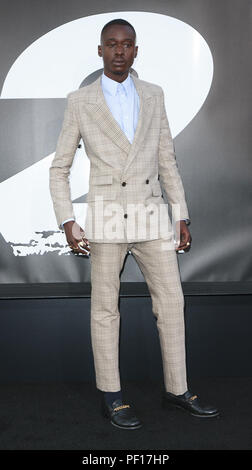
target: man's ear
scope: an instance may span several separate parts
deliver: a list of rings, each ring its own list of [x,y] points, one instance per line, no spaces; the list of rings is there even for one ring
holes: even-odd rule
[[[98,45],[98,54],[101,58],[102,56],[102,52],[101,45]]]
[[[134,56],[136,59],[138,51],[138,46],[136,46],[135,49],[135,54]]]

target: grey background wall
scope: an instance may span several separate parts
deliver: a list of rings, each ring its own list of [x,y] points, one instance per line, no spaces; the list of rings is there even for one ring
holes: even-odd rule
[[[177,18],[192,26],[205,38],[212,52],[214,63],[214,74],[211,89],[203,106],[191,122],[174,140],[179,169],[183,180],[192,222],[190,228],[193,240],[191,251],[184,255],[179,255],[179,263],[183,282],[252,282],[252,262],[250,254],[251,226],[251,176],[252,172],[250,123],[251,117],[251,2],[234,0],[209,0],[151,1],[129,0],[123,10],[154,12]],[[61,126],[66,100],[59,98],[42,99],[0,99],[0,184],[54,151]],[[90,1],[74,0],[70,2],[59,0],[38,2],[13,0],[12,2],[0,1],[0,32],[0,91],[11,65],[24,49],[41,36],[60,25],[81,17],[107,12],[120,11],[117,1]],[[0,233],[0,284],[21,283],[88,282],[90,278],[90,260],[69,256],[58,256],[57,252],[24,256],[16,256],[10,243]],[[121,278],[122,282],[132,281],[143,282],[143,277],[134,259],[128,256]],[[9,213],[10,219],[16,218],[13,209]],[[1,226],[8,224],[8,220],[1,220]],[[8,200],[2,200],[1,204],[8,205]],[[20,197],[17,190],[15,198]]]

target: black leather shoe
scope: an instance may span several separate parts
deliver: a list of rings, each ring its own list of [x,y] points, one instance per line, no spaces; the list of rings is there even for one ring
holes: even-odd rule
[[[180,408],[188,412],[192,415],[198,417],[216,417],[221,413],[217,409],[208,405],[202,406],[197,395],[193,395],[191,392],[187,391],[182,395],[175,395],[169,392],[165,391],[163,393],[163,407],[175,407]]]
[[[104,398],[102,398],[102,412],[103,416],[110,419],[111,424],[117,427],[124,429],[136,429],[141,428],[142,424],[135,414],[132,408],[129,404],[123,404],[121,399],[117,399],[110,405],[107,404]]]

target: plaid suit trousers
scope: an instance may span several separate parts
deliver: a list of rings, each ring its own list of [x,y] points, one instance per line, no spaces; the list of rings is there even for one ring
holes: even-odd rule
[[[102,391],[117,391],[121,389],[119,367],[119,339],[120,315],[118,307],[119,301],[120,275],[126,254],[129,249],[136,261],[146,281],[152,300],[152,311],[156,318],[162,356],[165,390],[177,395],[182,394],[187,390],[185,343],[184,324],[184,297],[181,285],[177,256],[175,249],[164,249],[164,238],[130,243],[99,243],[90,241],[91,258],[91,338],[95,369],[97,388]]]

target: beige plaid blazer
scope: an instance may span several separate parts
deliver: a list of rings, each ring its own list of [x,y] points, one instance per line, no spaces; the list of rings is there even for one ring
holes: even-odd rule
[[[90,161],[89,190],[86,200],[87,206],[85,220],[77,222],[84,228],[87,238],[91,241],[117,243],[150,240],[171,236],[172,225],[170,221],[189,218],[185,195],[175,156],[173,143],[165,108],[163,91],[160,86],[141,80],[131,73],[140,101],[139,117],[133,143],[131,144],[110,111],[102,91],[101,76],[91,84],[68,94],[62,129],[57,144],[55,155],[50,168],[50,178],[49,185],[58,227],[63,230],[61,223],[66,219],[75,217],[71,196],[71,189],[69,183],[69,172],[81,137],[83,140],[86,153]],[[168,215],[168,202],[170,206],[172,217]],[[164,200],[163,190],[167,201]]]

